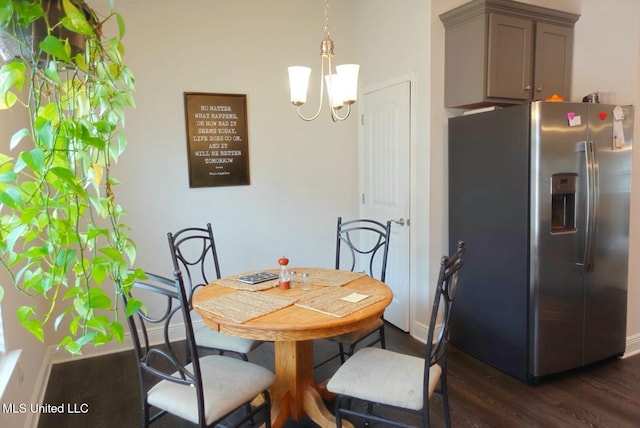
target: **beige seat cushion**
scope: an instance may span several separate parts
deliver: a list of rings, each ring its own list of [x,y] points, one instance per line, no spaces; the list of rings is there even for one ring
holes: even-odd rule
[[[200,362],[205,403],[205,419],[207,425],[255,398],[259,394],[270,387],[276,377],[272,372],[258,365],[235,358],[223,356],[214,355],[201,358]],[[189,421],[197,423],[198,419],[196,392],[195,388],[163,380],[150,389],[148,396],[148,403]],[[193,365],[189,365],[186,369],[191,370]]]
[[[262,343],[261,341],[244,338],[217,332],[205,325],[194,331],[195,341],[198,346],[226,350],[246,354],[248,353],[257,347]]]
[[[379,348],[364,348],[357,352],[342,365],[327,384],[327,388],[330,392],[349,396],[383,404],[414,410],[421,410],[423,406],[423,387],[424,359]],[[429,375],[429,389],[426,393],[431,396],[440,378],[443,369],[437,364],[430,368]]]

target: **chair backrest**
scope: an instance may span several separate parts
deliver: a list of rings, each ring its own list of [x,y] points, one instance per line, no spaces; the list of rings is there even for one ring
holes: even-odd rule
[[[458,285],[458,277],[459,271],[463,264],[463,255],[465,251],[465,243],[459,240],[456,253],[448,257],[444,256],[441,260],[441,265],[434,297],[430,321],[427,338],[425,362],[425,391],[428,384],[429,367],[437,363],[442,365],[446,364],[445,358],[449,339],[449,324],[453,302]],[[434,340],[436,324],[441,316],[440,332]]]
[[[220,270],[215,242],[211,224],[207,223],[206,228],[186,228],[173,233],[170,232],[167,234],[174,270],[183,272],[187,297],[191,298],[196,288],[202,286],[206,285],[215,279],[221,278]]]
[[[386,273],[391,225],[389,220],[385,224],[369,219],[358,219],[343,221],[342,217],[338,217],[337,224],[336,254],[335,269],[362,270],[369,275],[384,282],[386,277]]]
[[[121,295],[126,305],[132,298],[144,304],[127,318],[131,334],[137,361],[141,391],[143,402],[147,403],[147,393],[151,386],[162,379],[195,388],[198,404],[199,419],[204,421],[204,401],[200,367],[190,314],[189,300],[185,293],[181,271],[175,271],[173,280],[149,273],[143,275],[147,278],[135,280],[129,292]],[[158,330],[161,326],[164,341],[159,345],[150,343],[150,334]],[[176,339],[181,335],[178,329],[184,329],[184,342]],[[143,403],[143,408],[148,412],[148,406]],[[148,413],[145,416],[148,421]]]

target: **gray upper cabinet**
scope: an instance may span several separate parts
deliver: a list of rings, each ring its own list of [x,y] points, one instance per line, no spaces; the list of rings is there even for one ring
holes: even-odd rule
[[[445,27],[445,103],[446,107],[473,108],[491,105],[508,105],[549,98],[555,93],[568,100],[570,95],[573,36],[573,27],[579,16],[574,14],[507,0],[475,0],[439,16]]]

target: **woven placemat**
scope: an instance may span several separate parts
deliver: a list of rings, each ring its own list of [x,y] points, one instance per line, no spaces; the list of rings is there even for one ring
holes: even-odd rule
[[[308,280],[311,284],[328,287],[340,287],[366,275],[365,273],[323,268],[302,269],[301,272],[305,272],[309,274],[309,278]]]
[[[194,306],[239,323],[243,323],[286,307],[293,304],[296,300],[263,293],[255,293],[247,291],[242,291],[225,295],[209,300],[198,303]]]
[[[347,301],[342,299],[351,295],[358,294],[353,289],[329,287],[330,288],[323,288],[312,291],[300,297],[295,305],[336,317],[343,317],[384,299],[384,296],[373,294],[366,295],[366,297],[356,302]]]
[[[237,280],[238,277],[260,272],[263,271],[255,271],[251,272],[246,272],[239,274],[218,279],[212,282],[215,284],[231,288],[243,290],[254,291],[260,291],[270,289],[278,286],[279,279],[271,280],[255,284],[248,284]]]

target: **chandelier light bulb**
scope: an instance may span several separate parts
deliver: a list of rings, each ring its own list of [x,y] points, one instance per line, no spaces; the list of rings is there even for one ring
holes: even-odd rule
[[[307,99],[307,93],[311,69],[312,68],[301,66],[292,66],[288,67],[290,88],[290,100],[294,105],[299,106],[305,103]]]

